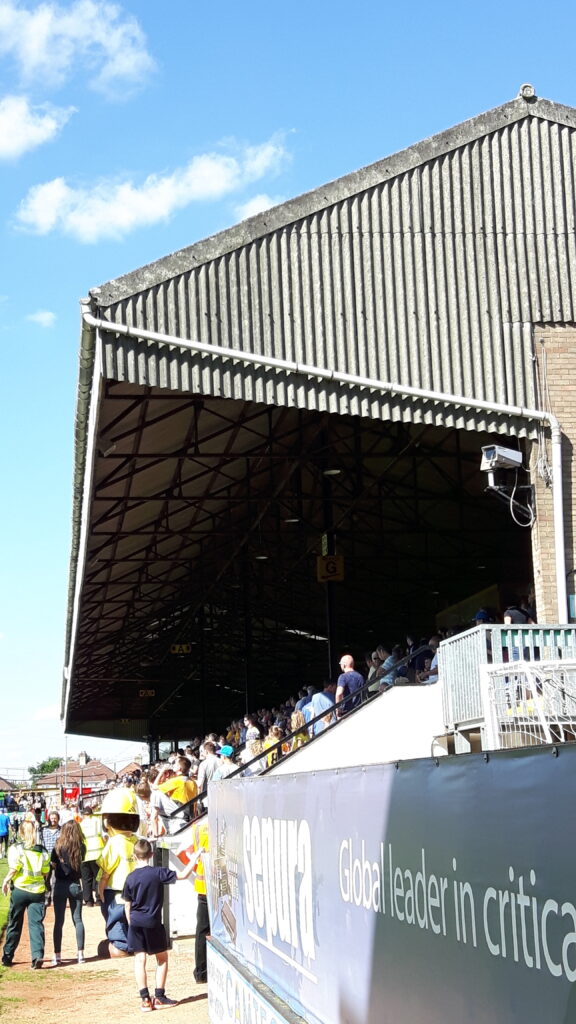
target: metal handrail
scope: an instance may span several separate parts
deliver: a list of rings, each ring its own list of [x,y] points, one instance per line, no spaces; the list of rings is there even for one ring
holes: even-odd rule
[[[238,766],[227,778],[239,777],[249,767],[280,748],[299,734],[305,729],[308,730],[328,715],[334,713],[334,721],[326,725],[326,729],[330,729],[353,713],[359,710],[366,702],[363,697],[371,700],[384,695],[394,687],[395,683],[386,685],[385,689],[376,692],[369,690],[375,683],[373,679],[368,681],[351,695],[345,697],[339,704],[354,700],[354,705],[338,716],[338,704],[334,704],[333,709],[328,709],[306,722],[304,726],[290,733],[274,744],[268,747],[246,763]],[[159,816],[165,820],[170,820],[179,816],[192,807],[196,807],[199,801],[208,795],[207,787],[188,802],[166,815],[159,812]],[[398,661],[393,667],[394,671],[401,667],[407,666],[420,654],[430,649],[428,644],[424,644]],[[264,775],[277,765],[278,761],[266,765],[258,775]],[[323,730],[319,733],[310,735],[306,745],[313,742],[327,730]],[[298,752],[299,747],[282,754],[282,761]],[[191,823],[188,819],[174,835],[178,835],[182,831]],[[401,685],[406,686],[422,684],[409,682]],[[237,753],[245,747],[245,743],[238,747]],[[191,820],[196,820],[202,815],[197,815]]]

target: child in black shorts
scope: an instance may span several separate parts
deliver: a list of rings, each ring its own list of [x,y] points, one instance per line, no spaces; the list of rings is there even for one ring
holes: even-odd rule
[[[164,994],[168,967],[167,936],[161,919],[163,898],[163,886],[190,877],[194,868],[194,860],[184,869],[177,872],[166,868],[149,866],[148,862],[152,854],[151,844],[142,838],[134,845],[134,853],[138,861],[138,867],[127,876],[122,894],[129,926],[128,935],[128,945],[135,955],[135,975],[140,994],[142,1011],[147,1011],[177,1006],[177,1000],[170,999]],[[148,954],[157,956],[155,996],[151,998],[147,984],[146,960]]]

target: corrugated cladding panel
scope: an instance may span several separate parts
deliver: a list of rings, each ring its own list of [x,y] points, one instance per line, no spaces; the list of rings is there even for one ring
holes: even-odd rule
[[[528,117],[308,216],[101,311],[111,320],[161,332],[387,381],[534,408],[539,404],[535,391],[532,324],[574,322],[576,171],[575,130],[540,118]],[[315,380],[150,343],[109,336],[105,348],[105,372],[109,377],[154,386],[369,417],[453,425],[471,429],[510,429],[510,424],[493,417]]]

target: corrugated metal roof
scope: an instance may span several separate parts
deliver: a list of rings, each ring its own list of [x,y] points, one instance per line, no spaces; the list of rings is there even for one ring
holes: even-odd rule
[[[353,374],[508,404],[538,407],[533,362],[533,323],[575,321],[576,112],[543,100],[519,100],[263,215],[98,290],[97,312],[108,319],[180,337],[270,355]],[[301,378],[212,356],[199,356],[164,345],[109,335],[105,345],[105,375],[114,379],[205,394],[379,418],[523,432],[526,424],[402,398],[390,398],[357,388]]]

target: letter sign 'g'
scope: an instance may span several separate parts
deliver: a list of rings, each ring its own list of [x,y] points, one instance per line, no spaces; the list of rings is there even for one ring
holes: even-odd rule
[[[317,556],[317,581],[321,583],[343,581],[344,577],[344,558],[340,555],[327,555],[323,556]]]

